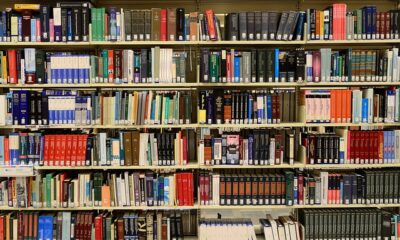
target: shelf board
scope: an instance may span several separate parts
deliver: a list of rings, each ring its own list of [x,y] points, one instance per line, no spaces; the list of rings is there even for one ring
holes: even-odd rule
[[[170,170],[189,169],[197,169],[199,168],[198,164],[190,164],[186,165],[182,165],[166,166],[91,166],[90,169],[97,170],[139,170],[143,169],[154,170]]]
[[[126,211],[133,210],[183,210],[198,209],[198,205],[193,205],[195,206],[138,206],[116,207],[95,207],[97,206],[89,207],[78,207],[74,208],[70,207],[65,208],[61,207],[50,208],[44,207],[46,208],[36,208],[30,207],[26,208],[16,207],[0,207],[0,211],[82,211],[103,210],[111,211],[116,210],[128,210]]]
[[[198,83],[123,83],[119,84],[113,83],[91,83],[87,84],[0,84],[0,88],[57,88],[162,88],[162,89],[170,87],[175,88],[190,88],[197,87]]]
[[[214,129],[219,128],[274,128],[293,127],[302,127],[306,124],[302,123],[297,122],[293,123],[287,123],[267,124],[198,124],[198,127],[205,128],[210,128]]]
[[[357,45],[376,44],[399,44],[400,40],[398,39],[373,39],[369,40],[306,40],[306,45]]]
[[[45,129],[154,129],[175,128],[183,129],[190,128],[195,128],[199,125],[197,124],[163,124],[155,125],[157,124],[141,125],[80,125],[67,124],[63,125],[12,125],[0,126],[0,129],[30,129],[34,130]]]
[[[232,41],[222,40],[220,41],[199,41],[199,45],[202,46],[218,46],[223,45],[221,46],[232,45],[280,45],[302,45],[306,44],[306,40],[294,41],[281,41],[267,40],[239,41]]]
[[[307,123],[303,125],[306,127],[348,127],[385,127],[396,126],[400,126],[400,122],[394,122],[392,123]]]
[[[199,43],[199,41],[93,41],[92,40],[91,45],[98,46],[173,46],[182,45],[197,46]]]
[[[400,207],[400,206],[399,202],[395,204],[339,204],[317,205],[294,205],[290,206],[286,205],[228,205],[230,206],[224,205],[223,206],[217,205],[203,205],[199,206],[200,211],[201,210],[214,210],[233,209],[238,210],[236,209],[251,210],[257,210],[280,209],[291,209],[314,208],[381,208],[396,207]]]
[[[28,46],[35,47],[40,47],[44,46],[53,47],[55,46],[60,47],[58,46],[67,47],[75,47],[84,46],[86,47],[92,45],[92,43],[90,42],[0,42],[0,47],[5,46],[26,47],[30,47]]]
[[[296,163],[292,165],[287,164],[271,165],[199,165],[198,169],[289,169],[304,168],[304,164],[298,163]]]
[[[387,168],[400,167],[400,163],[386,163],[384,164],[303,164],[303,168],[308,169],[359,169],[378,168]]]

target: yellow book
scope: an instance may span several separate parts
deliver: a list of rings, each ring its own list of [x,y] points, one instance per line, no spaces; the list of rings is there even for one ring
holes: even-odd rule
[[[324,11],[320,11],[320,15],[319,13],[320,19],[320,39],[323,40],[324,38]]]
[[[8,78],[7,65],[8,65],[7,60],[7,56],[2,56],[1,61],[1,67],[2,65],[1,73],[1,77],[6,84]]]
[[[204,109],[198,109],[198,123],[202,124],[206,123],[206,110]]]
[[[18,11],[19,10],[28,10],[39,11],[40,9],[40,4],[14,4],[14,10]]]

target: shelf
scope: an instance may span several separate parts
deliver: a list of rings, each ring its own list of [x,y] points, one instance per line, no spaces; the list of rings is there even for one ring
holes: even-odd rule
[[[400,206],[399,202],[395,204],[340,204],[317,205],[294,205],[290,206],[286,205],[228,205],[230,206],[224,205],[222,206],[218,205],[203,205],[199,206],[200,211],[201,210],[219,210],[228,209],[237,210],[241,209],[246,210],[257,210],[280,209],[293,209],[316,208],[381,208],[396,207],[400,207]]]
[[[27,208],[11,207],[0,207],[0,211],[88,211],[97,210],[101,211],[102,210],[106,211],[125,210],[183,210],[198,209],[198,208],[197,204],[193,206],[138,206],[116,207],[95,207],[97,206],[89,207],[83,207],[69,208],[71,207],[64,208],[60,207],[52,208],[35,208],[31,207]]]
[[[391,123],[307,123],[303,125],[306,127],[385,127],[396,126],[400,126],[400,122],[395,122]]]
[[[219,128],[275,128],[294,127],[304,127],[305,124],[304,123],[300,123],[296,122],[294,123],[287,123],[267,124],[198,124],[198,127],[205,128],[210,128],[214,129]]]
[[[355,169],[359,169],[378,168],[387,168],[400,167],[400,163],[388,163],[384,164],[303,164],[303,168],[308,169]]]
[[[281,41],[267,40],[263,40],[243,41],[231,41],[224,40],[220,41],[199,41],[199,45],[202,46],[217,46],[236,45],[275,45],[302,45],[306,44],[306,40],[294,41]]]
[[[147,89],[164,90],[167,88],[171,88],[171,90],[180,90],[200,88],[228,87],[253,88],[278,88],[289,87],[296,88],[294,87],[305,88],[332,87],[347,87],[380,86],[400,86],[400,82],[380,82],[364,81],[362,82],[250,82],[246,83],[242,82],[238,83],[234,82],[224,83],[192,83],[194,82],[186,83],[123,83],[119,84],[113,83],[100,83],[78,84],[0,84],[0,88],[29,89],[65,88],[95,88],[124,89],[129,88],[147,90]]]
[[[175,46],[180,45],[197,46],[199,43],[199,41],[113,41],[115,42],[109,41],[93,41],[92,40],[91,45],[98,46]]]
[[[373,39],[369,40],[306,40],[306,45],[353,45],[378,44],[398,44],[400,43],[400,39]]]
[[[199,165],[199,169],[287,169],[304,168],[305,165],[300,163],[296,163],[292,165],[287,164],[271,165]]]
[[[27,47],[39,47],[44,46],[53,47],[57,46],[58,47],[67,47],[65,46],[72,47],[81,47],[85,46],[86,47],[92,45],[92,43],[90,42],[0,42],[0,47],[4,46]]]
[[[163,124],[155,125],[157,124],[143,125],[78,125],[67,124],[63,125],[12,125],[0,126],[0,129],[29,129],[33,130],[46,129],[154,129],[175,128],[183,129],[190,128],[195,128],[199,125],[197,124]]]
[[[170,87],[175,88],[192,88],[197,87],[198,83],[123,83],[119,84],[113,83],[90,83],[88,84],[0,84],[0,88],[39,88],[37,89],[44,88],[125,88],[162,88],[162,89]]]

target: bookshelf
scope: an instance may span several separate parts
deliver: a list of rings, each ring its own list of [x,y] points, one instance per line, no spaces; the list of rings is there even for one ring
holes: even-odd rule
[[[375,88],[386,87],[400,87],[400,82],[384,81],[376,82],[370,81],[342,82],[258,82],[238,83],[234,82],[224,83],[204,83],[200,81],[199,70],[200,66],[199,55],[201,48],[233,48],[237,49],[256,48],[274,48],[293,49],[297,48],[314,49],[328,47],[341,49],[350,46],[356,48],[368,48],[399,47],[400,39],[350,40],[303,40],[295,41],[191,41],[105,41],[69,42],[65,43],[55,42],[0,42],[0,49],[33,47],[39,49],[43,49],[99,52],[103,49],[131,49],[148,48],[158,46],[189,51],[193,51],[195,55],[194,74],[188,77],[190,82],[183,83],[129,83],[125,84],[105,83],[70,84],[0,84],[0,91],[5,92],[15,89],[19,90],[64,89],[99,91],[127,90],[182,91],[192,91],[197,93],[202,90],[215,89],[247,90],[252,89],[294,89],[297,93],[303,90],[311,89],[315,90],[324,89],[349,89],[367,87]],[[300,156],[293,164],[261,165],[201,165],[197,160],[186,165],[160,166],[36,166],[29,167],[35,173],[64,172],[77,172],[90,173],[94,172],[119,173],[124,171],[137,172],[151,171],[158,173],[167,173],[184,171],[198,173],[202,171],[230,171],[235,172],[270,171],[274,172],[283,171],[309,170],[324,171],[381,170],[400,169],[400,163],[370,164],[307,164]],[[339,128],[348,129],[360,128],[365,129],[396,129],[400,128],[400,122],[368,123],[308,123],[301,121],[264,124],[207,124],[197,123],[197,118],[194,123],[186,124],[104,125],[12,125],[0,126],[0,131],[4,132],[15,131],[44,131],[79,130],[90,131],[95,134],[102,131],[134,130],[149,131],[167,131],[171,129],[194,129],[199,132],[203,129],[212,129],[210,131],[244,129],[248,130],[267,129],[296,129],[300,128],[313,129]],[[165,211],[194,210],[198,211],[198,216],[211,216],[220,211],[288,211],[296,215],[299,209],[370,208],[400,208],[400,203],[384,204],[337,204],[303,205],[202,205],[195,201],[194,206],[141,206],[119,207],[72,207],[42,208],[0,207],[0,212],[19,211],[52,211],[56,212],[67,211],[93,211],[102,212],[145,211]],[[320,10],[332,1],[303,0],[293,1],[286,0],[269,2],[253,0],[248,3],[238,0],[206,0],[192,1],[188,0],[176,1],[120,1],[100,0],[96,3],[102,6],[117,6],[126,7],[149,8],[156,4],[163,7],[174,6],[185,6],[187,11],[197,10],[202,11],[211,7],[217,12],[228,12],[242,10],[267,9],[271,7],[278,9],[289,8],[293,10],[304,10],[317,3],[321,5]],[[383,9],[397,8],[398,1],[382,1]],[[346,1],[352,9],[364,5],[365,1]],[[298,109],[303,117],[305,112]],[[1,7],[10,3],[0,3]],[[193,102],[193,107],[197,107],[197,103]],[[0,174],[4,168],[0,166]],[[217,15],[223,18],[223,13]]]

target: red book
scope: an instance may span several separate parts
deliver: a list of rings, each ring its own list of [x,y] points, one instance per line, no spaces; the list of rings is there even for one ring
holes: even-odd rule
[[[6,137],[4,139],[4,157],[5,165],[10,165],[10,159],[9,144],[9,139],[10,138]]]
[[[88,135],[85,134],[77,136],[79,137],[79,145],[78,150],[79,148],[79,153],[77,158],[77,162],[78,166],[85,166],[86,150],[86,146]]]
[[[3,215],[1,216],[0,217],[0,239],[5,239],[4,228],[5,227],[4,224],[5,221],[4,220],[5,216]]]
[[[60,162],[60,166],[66,166],[66,158],[65,160],[66,154],[65,155],[66,150],[66,146],[67,136],[66,134],[63,134],[59,136],[60,142],[60,153],[59,151],[60,158],[59,156]]]
[[[226,70],[227,78],[227,82],[232,82],[232,64],[231,53],[229,52],[227,52],[226,57]],[[223,65],[222,67],[224,67]]]
[[[71,159],[72,143],[72,136],[73,135],[69,134],[64,136],[66,136],[65,153],[64,151],[65,156],[64,154],[65,164],[67,166],[71,166]]]
[[[108,50],[108,80],[109,83],[113,83],[114,79],[114,50]]]
[[[61,173],[59,176],[59,182],[60,186],[59,187],[60,191],[60,195],[58,196],[62,196],[59,199],[59,203],[58,203],[61,208],[62,206],[63,198],[65,189],[64,188],[64,182],[66,177],[64,173]]]
[[[53,135],[48,135],[49,141],[48,158],[49,167],[50,166],[54,166],[54,162],[55,146],[55,136]]]
[[[187,137],[185,136],[183,136],[183,160],[182,165],[187,165],[188,163],[188,146]]]
[[[36,18],[36,40],[37,42],[41,42],[41,27],[40,29],[41,24],[39,23],[41,23],[39,18]]]
[[[313,76],[313,81],[316,82],[320,82],[321,80],[321,52],[319,51],[314,51],[312,55],[314,56],[312,56]]]
[[[338,36],[339,30],[339,20],[338,15],[339,17],[339,9],[338,4],[334,4],[332,5],[333,13],[333,24],[332,28],[333,34],[333,40],[338,40],[339,38],[339,34]]]
[[[298,204],[300,205],[304,204],[304,177],[303,175],[299,175],[298,178]]]
[[[99,214],[99,215],[95,217],[95,238],[93,239],[98,240],[103,240],[103,218],[102,214]]]
[[[55,144],[54,158],[53,158],[55,167],[56,166],[60,166],[60,161],[62,156],[61,155],[61,136],[59,135],[54,135],[53,137]]]
[[[71,166],[77,166],[77,158],[78,142],[78,135],[74,134],[75,135],[72,135],[71,139],[72,143],[71,150]]]
[[[181,177],[182,187],[182,196],[183,204],[180,205],[187,206],[189,205],[189,193],[188,195],[189,190],[188,185],[189,185],[188,181],[189,181],[187,174],[188,173],[182,173]],[[204,196],[207,197],[207,195]]]
[[[183,194],[182,173],[177,173],[176,176],[176,181],[177,197],[177,204],[178,206],[182,206],[183,204]]]
[[[379,164],[383,164],[384,162],[383,154],[384,150],[384,132],[382,131],[377,132],[379,133],[379,150],[378,154]]]
[[[215,25],[214,13],[212,9],[207,9],[205,12],[206,14],[208,30],[208,33],[210,40],[217,40],[217,36],[216,32]]]
[[[390,39],[391,32],[390,28],[391,29],[390,23],[391,21],[390,12],[386,12],[385,15],[385,29],[384,34],[385,32],[385,37],[386,39]]]
[[[207,175],[205,176],[204,177],[204,186],[205,184],[204,191],[204,195],[205,205],[208,205],[212,196],[209,195],[210,185],[210,177],[211,176]],[[190,181],[190,173],[187,174],[188,182],[188,192],[186,192],[184,193],[188,195],[188,205],[192,205],[191,201],[191,197],[190,194],[192,191],[191,192]]]
[[[373,137],[374,147],[373,162],[374,164],[378,164],[379,162],[379,146],[380,148],[379,141],[379,131],[373,131]]]
[[[193,173],[187,173],[188,175],[188,190],[190,190],[186,193],[189,195],[189,204],[190,206],[194,206],[194,200],[193,196],[194,188],[193,177]]]
[[[17,63],[16,50],[14,49],[8,49],[7,52],[8,71],[8,83],[12,84],[16,84],[18,83],[17,68]]]
[[[160,40],[163,41],[167,41],[167,9],[161,9],[160,14],[160,19],[161,17],[160,24],[161,25],[160,28],[161,28],[160,35]]]

